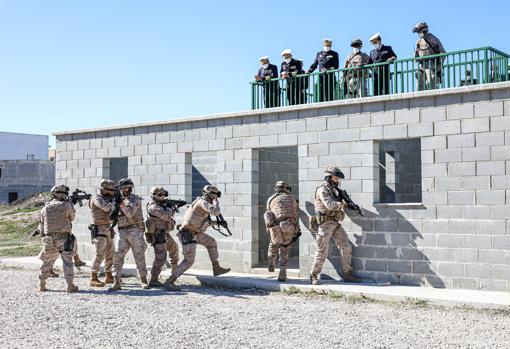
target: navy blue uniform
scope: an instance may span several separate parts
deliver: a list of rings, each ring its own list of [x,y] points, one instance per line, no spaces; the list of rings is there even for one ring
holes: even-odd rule
[[[269,64],[268,68],[260,67],[257,75],[260,77],[260,83],[263,87],[264,95],[264,102],[265,108],[278,107],[280,104],[280,94],[279,81],[270,81],[270,79],[278,78],[278,70],[276,65]]]
[[[306,91],[308,87],[308,77],[296,77],[296,75],[300,75],[305,73],[303,69],[303,62],[292,58],[290,62],[288,63],[284,61],[281,65],[281,71],[282,73],[286,72],[289,76],[286,80],[286,87],[287,97],[289,105],[302,104],[306,102]]]
[[[374,67],[374,76],[373,80],[374,86],[374,96],[381,95],[385,95],[390,93],[390,80],[391,76],[389,63],[378,67]],[[387,62],[388,59],[392,57],[397,57],[393,50],[391,46],[381,45],[380,49],[374,49],[370,51],[370,57],[374,63],[380,63]]]
[[[315,59],[313,63],[308,70],[307,73],[311,73],[318,68],[320,73],[318,81],[318,87],[319,101],[330,101],[335,99],[335,92],[337,84],[335,73],[329,73],[328,70],[335,70],[339,68],[339,59],[337,51],[330,50],[329,52],[322,51],[317,53]]]

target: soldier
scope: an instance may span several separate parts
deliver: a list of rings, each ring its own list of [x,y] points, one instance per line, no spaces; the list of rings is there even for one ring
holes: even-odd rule
[[[113,283],[112,267],[115,250],[113,239],[114,237],[114,232],[110,225],[110,214],[113,209],[115,204],[114,200],[115,194],[115,181],[103,179],[100,184],[100,194],[93,195],[89,201],[89,205],[92,223],[89,227],[93,235],[93,241],[96,251],[95,257],[92,264],[90,286],[99,287],[103,287],[104,285]],[[102,261],[105,260],[105,272],[106,276],[104,284],[98,279],[98,275]]]
[[[355,39],[351,41],[352,53],[346,58],[344,66],[346,69],[344,72],[344,86],[346,86],[347,96],[351,98],[354,98],[367,96],[367,80],[369,76],[369,69],[363,69],[364,65],[372,63],[371,58],[365,53],[361,52],[362,44],[362,39]]]
[[[316,189],[314,200],[318,230],[316,237],[316,250],[311,269],[310,279],[313,286],[319,283],[318,277],[329,252],[330,239],[333,239],[341,253],[342,268],[343,272],[342,279],[346,282],[360,282],[361,280],[353,276],[351,264],[352,251],[347,234],[339,222],[344,219],[345,214],[342,210],[344,207],[344,203],[335,200],[337,190],[341,180],[345,175],[336,167],[328,166],[325,171],[324,183]]]
[[[306,73],[309,74],[313,72],[318,67],[320,73],[318,80],[318,87],[319,101],[331,101],[335,99],[335,93],[337,82],[335,72],[329,72],[332,70],[337,70],[339,67],[339,60],[338,53],[332,50],[331,51],[332,39],[323,39],[323,51],[317,53],[314,61]]]
[[[120,210],[118,220],[118,229],[119,237],[113,263],[115,272],[114,280],[114,284],[108,291],[116,291],[121,289],[121,285],[122,271],[125,257],[131,247],[141,282],[142,289],[148,289],[147,274],[145,259],[145,252],[147,245],[143,237],[145,227],[141,205],[141,198],[132,193],[134,185],[131,179],[127,178],[120,180],[117,185],[123,198],[120,202]]]
[[[374,48],[370,52],[370,57],[373,63],[388,63],[374,68],[373,88],[374,92],[374,96],[390,94],[390,79],[391,79],[389,63],[394,62],[397,58],[397,56],[394,52],[391,46],[383,45],[380,33],[376,33],[370,37],[370,41]]]
[[[286,80],[286,94],[289,105],[301,104],[306,102],[306,91],[308,87],[308,77],[297,77],[297,75],[304,74],[303,65],[303,61],[292,58],[292,53],[290,49],[282,50],[282,57],[284,60],[281,64],[281,77]]]
[[[442,66],[443,57],[436,57],[438,58],[426,59],[419,59],[418,61],[420,66],[416,73],[416,77],[418,82],[418,90],[436,89],[441,82]],[[444,53],[446,52],[442,44],[439,39],[428,31],[428,26],[424,21],[416,24],[412,31],[414,33],[418,33],[419,37],[420,37],[416,43],[415,57],[421,57]]]
[[[159,282],[158,278],[160,274],[167,257],[167,250],[169,254],[172,271],[176,269],[179,257],[178,254],[179,250],[177,244],[169,233],[174,229],[175,223],[173,216],[175,212],[174,208],[163,205],[168,196],[168,192],[162,187],[154,187],[150,190],[153,201],[147,205],[147,212],[149,216],[146,222],[147,229],[146,238],[147,242],[153,245],[155,257],[151,271],[151,278],[149,286],[154,287],[164,287],[163,283]]]
[[[205,233],[208,227],[214,224],[210,217],[220,215],[220,208],[218,200],[222,193],[215,187],[211,185],[206,185],[202,191],[203,195],[194,201],[184,215],[183,222],[178,234],[180,238],[182,245],[184,260],[179,264],[175,270],[172,270],[172,274],[165,282],[165,290],[171,291],[180,289],[174,284],[177,279],[180,276],[193,265],[195,258],[197,244],[201,244],[207,249],[212,265],[214,277],[230,272],[230,268],[224,268],[219,265],[217,243],[215,239]]]
[[[256,76],[255,74],[255,80],[259,82],[263,86],[264,100],[265,109],[266,108],[278,107],[280,104],[280,93],[279,80],[271,81],[271,79],[278,79],[278,70],[276,65],[270,64],[268,56],[259,57],[260,67]]]
[[[289,254],[292,243],[299,230],[298,213],[298,204],[295,198],[291,194],[291,187],[285,181],[277,181],[275,187],[275,193],[268,199],[264,216],[265,223],[270,233],[270,241],[268,249],[268,256],[269,262],[268,271],[274,272],[276,258],[279,252],[280,264],[280,270],[278,280],[282,282],[286,280],[286,271],[288,264]]]
[[[75,210],[73,204],[67,200],[67,193],[65,184],[52,187],[51,192],[52,198],[41,211],[39,228],[42,238],[43,249],[39,256],[42,261],[39,278],[40,280],[39,290],[42,292],[47,291],[46,284],[46,279],[50,277],[50,273],[55,262],[60,254],[63,262],[64,277],[67,284],[66,293],[73,293],[78,291],[78,287],[73,284],[74,273],[73,268],[73,257],[74,235],[71,234],[72,228],[72,222],[75,217]]]

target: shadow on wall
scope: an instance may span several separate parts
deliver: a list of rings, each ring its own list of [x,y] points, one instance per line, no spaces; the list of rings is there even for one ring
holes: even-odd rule
[[[207,185],[211,185],[211,184],[205,176],[194,166],[192,166],[192,198],[193,200],[198,197],[202,196],[202,191],[203,187]]]
[[[363,278],[374,279],[380,281],[388,281],[393,284],[412,285],[420,286],[425,285],[437,288],[445,288],[444,283],[431,268],[431,262],[417,247],[417,239],[423,239],[423,235],[404,217],[395,208],[381,207],[374,212],[363,209],[364,216],[359,216],[356,212],[345,210],[352,223],[361,229],[361,233],[353,233],[354,241],[350,238],[353,249],[352,265],[355,273]],[[329,275],[327,269],[323,269],[322,278],[335,278],[342,273],[338,247],[331,241],[328,260],[334,268],[337,275]],[[307,212],[302,215],[303,224],[309,228],[309,217],[315,214],[313,202],[305,202],[305,208]],[[427,209],[421,205],[412,209]],[[311,235],[315,234],[308,229]]]

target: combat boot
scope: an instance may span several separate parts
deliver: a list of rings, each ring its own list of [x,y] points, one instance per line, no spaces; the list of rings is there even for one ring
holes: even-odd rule
[[[44,292],[48,290],[46,287],[46,281],[44,280],[40,280],[39,289],[40,292]]]
[[[164,284],[159,281],[157,275],[151,275],[151,279],[149,285],[150,287],[159,288],[164,287]]]
[[[91,275],[91,279],[89,285],[93,287],[101,287],[105,286],[105,283],[101,282],[98,278],[98,274],[93,272]]]
[[[78,292],[79,288],[71,282],[69,283],[68,283],[66,291],[68,293],[74,293]]]
[[[274,257],[270,257],[269,259],[268,270],[270,272],[274,272],[275,270],[275,259]]]
[[[232,269],[228,268],[224,268],[220,266],[218,261],[212,263],[213,270],[213,274],[214,276],[218,276],[229,272]]]
[[[310,274],[310,281],[312,285],[319,285],[319,281],[318,276],[314,274]]]
[[[49,277],[56,278],[60,277],[59,276],[59,274],[55,273],[53,269],[52,268],[49,274]]]
[[[106,275],[104,283],[107,284],[113,284],[114,282],[114,278],[112,272],[106,272],[105,275]]]
[[[170,276],[165,282],[163,288],[166,291],[181,291],[181,289],[179,286],[175,285],[176,278],[174,276]]]
[[[119,279],[115,279],[113,286],[108,289],[109,292],[121,290],[122,289],[121,284],[121,280]]]
[[[287,276],[286,272],[286,268],[282,268],[281,266],[278,278],[278,281],[282,282],[286,281]]]
[[[144,277],[140,277],[141,283],[142,290],[143,289],[150,289],[150,287],[147,281],[147,279],[144,275]]]
[[[352,271],[347,271],[349,272],[345,272],[342,276],[342,280],[345,282],[354,283],[361,283],[362,280],[356,277],[352,274]]]
[[[86,266],[86,263],[81,260],[80,259],[78,255],[76,255],[73,257],[74,261],[74,266],[77,268],[84,266]]]

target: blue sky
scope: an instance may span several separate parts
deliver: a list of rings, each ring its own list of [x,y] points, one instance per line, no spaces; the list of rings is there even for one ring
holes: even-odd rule
[[[366,2],[361,5],[340,1],[318,2],[297,0],[264,2],[242,1],[206,1],[58,0],[0,0],[0,131],[48,134],[54,131],[244,110],[250,108],[249,82],[258,68],[258,56],[267,55],[279,66],[281,50],[289,48],[309,66],[321,45],[322,37],[330,37],[342,60],[348,54],[350,39],[360,37],[366,43],[364,49],[369,51],[368,38],[375,32],[381,32],[384,43],[392,45],[400,58],[412,56],[416,35],[409,31],[417,21],[428,21],[431,32],[437,35],[449,51],[489,45],[510,53],[506,24],[510,13],[510,4],[504,0],[485,4],[460,1],[418,1]]]

